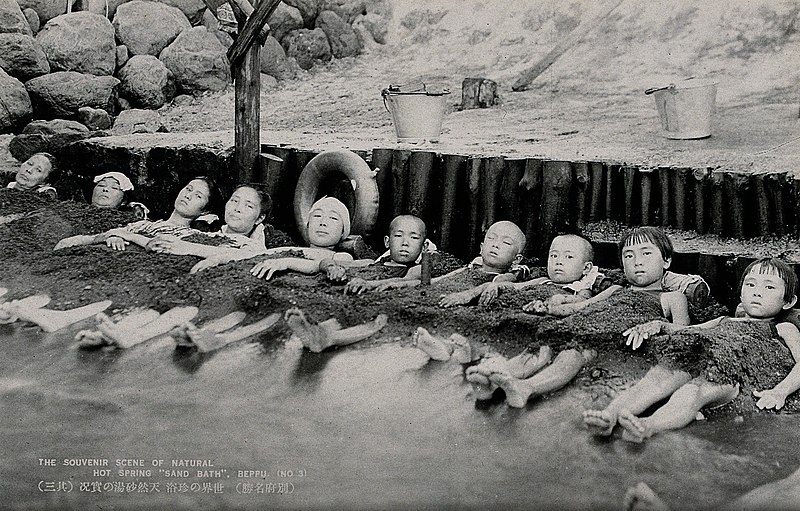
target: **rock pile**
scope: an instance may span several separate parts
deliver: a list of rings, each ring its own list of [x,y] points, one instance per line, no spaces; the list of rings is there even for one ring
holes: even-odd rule
[[[227,53],[236,36],[237,28],[229,6],[220,0],[72,0],[74,7],[66,8],[63,0],[0,0],[0,106],[0,133],[19,133],[14,156],[28,154],[32,149],[58,151],[66,141],[111,133],[131,133],[130,122],[117,128],[119,114],[126,110],[156,110],[176,99],[225,89],[231,84],[231,71]],[[358,55],[370,44],[384,43],[392,8],[388,0],[283,0],[269,19],[270,33],[261,50],[261,69],[267,84],[293,78],[318,63]],[[145,131],[161,125],[157,118],[133,124]],[[206,5],[222,4],[213,13]],[[51,147],[46,140],[58,140]]]

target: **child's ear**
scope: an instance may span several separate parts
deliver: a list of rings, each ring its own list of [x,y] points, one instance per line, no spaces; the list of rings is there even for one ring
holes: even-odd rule
[[[791,309],[797,302],[797,298],[798,299],[796,295],[793,295],[790,301],[785,303],[782,308],[784,309],[782,310],[787,310]]]
[[[584,276],[589,274],[591,271],[593,267],[593,263],[590,261],[588,261],[584,263],[584,268],[582,272]]]
[[[390,239],[389,236],[384,236],[384,242],[385,248],[389,249],[389,243]]]
[[[665,258],[664,261],[663,268],[666,270],[670,267],[672,260],[671,256],[670,258]]]
[[[514,258],[512,262],[512,264],[519,264],[521,261],[523,257],[521,253],[518,253]]]

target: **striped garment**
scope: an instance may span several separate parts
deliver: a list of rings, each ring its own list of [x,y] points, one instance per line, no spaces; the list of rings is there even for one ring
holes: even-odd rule
[[[148,221],[150,220],[142,220],[128,224],[125,228],[127,231],[149,237],[154,237],[160,235],[167,235],[182,238],[201,232],[189,227],[176,225],[164,220]]]

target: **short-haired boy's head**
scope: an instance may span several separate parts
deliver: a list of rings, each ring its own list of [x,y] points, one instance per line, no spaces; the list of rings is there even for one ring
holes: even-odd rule
[[[771,257],[766,257],[755,261],[749,264],[745,269],[740,279],[739,286],[741,292],[743,293],[748,275],[773,275],[778,277],[783,283],[784,287],[782,295],[782,299],[784,303],[790,303],[793,305],[797,298],[797,292],[798,278],[793,268],[785,262],[777,258]]]
[[[481,244],[481,255],[484,265],[501,270],[506,270],[515,262],[521,260],[521,254],[526,244],[526,237],[520,228],[512,222],[508,221],[498,221],[491,225],[487,231]]]
[[[397,263],[404,264],[411,264],[417,261],[420,256],[424,246],[426,235],[426,225],[420,218],[412,215],[399,215],[392,220],[389,227],[389,235],[384,238],[385,246],[389,249],[391,260]]]
[[[655,245],[659,250],[664,261],[668,261],[673,257],[674,249],[672,242],[663,230],[657,227],[649,226],[642,226],[631,229],[623,235],[618,244],[618,254],[621,260],[624,247],[645,242],[649,242]]]
[[[344,203],[333,197],[326,196],[315,202],[310,208],[307,227],[307,235],[309,243],[313,246],[322,247],[333,247],[350,234],[351,222],[349,211]]]
[[[567,284],[579,280],[591,270],[594,253],[591,243],[586,239],[580,236],[572,234],[568,234],[555,237],[551,243],[548,254],[547,272],[549,279],[558,284]]]

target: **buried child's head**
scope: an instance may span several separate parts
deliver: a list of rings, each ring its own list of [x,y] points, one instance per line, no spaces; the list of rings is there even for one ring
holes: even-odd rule
[[[579,280],[590,272],[593,266],[592,262],[594,255],[593,247],[588,240],[580,236],[572,234],[556,236],[551,243],[548,254],[547,272],[549,280],[559,284],[568,284]]]
[[[747,316],[755,318],[773,318],[785,310],[792,308],[797,301],[797,276],[793,269],[786,263],[776,258],[764,258],[751,263],[745,270],[740,281],[740,297],[742,308]]]
[[[392,220],[389,227],[389,235],[384,238],[385,246],[389,249],[391,260],[397,263],[404,264],[412,264],[418,260],[424,247],[426,236],[426,225],[420,218],[412,215],[399,215]]]
[[[618,244],[619,253],[626,279],[635,287],[647,287],[660,281],[671,264],[674,249],[671,241],[661,229],[649,226],[633,228],[622,238]]]
[[[323,197],[314,203],[311,207],[309,214],[307,226],[307,237],[311,247],[332,248],[350,234],[351,221],[348,209],[342,202],[333,197]]]
[[[526,244],[526,237],[517,225],[509,221],[498,221],[489,227],[481,244],[481,250],[480,254],[485,268],[497,270],[503,272],[509,269],[511,265],[520,261]]]

